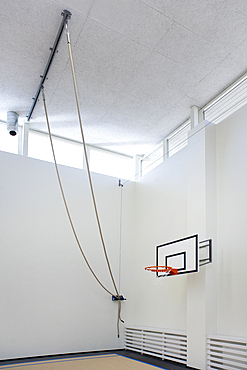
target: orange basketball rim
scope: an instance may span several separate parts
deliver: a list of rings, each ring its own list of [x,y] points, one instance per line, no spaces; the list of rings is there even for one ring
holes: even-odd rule
[[[178,270],[174,268],[167,266],[149,266],[145,267],[145,270],[152,272],[161,273],[163,272],[164,274],[164,276],[171,275],[176,275],[178,274]]]

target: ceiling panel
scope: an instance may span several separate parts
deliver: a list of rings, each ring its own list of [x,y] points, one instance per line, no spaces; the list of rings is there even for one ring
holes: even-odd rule
[[[230,4],[237,9],[246,15],[247,15],[247,4],[245,0],[228,0],[229,5]]]
[[[181,25],[192,31],[214,45],[231,49],[242,42],[246,37],[246,15],[246,1],[236,0],[183,0],[142,0],[148,5],[159,11]]]
[[[216,47],[212,44],[181,25],[174,24],[166,34],[154,51],[172,59],[179,63],[184,65],[188,68],[199,72],[205,75],[209,73],[214,68],[227,56],[229,52],[223,48]]]
[[[77,43],[76,48],[89,50],[91,52],[95,54],[95,58],[103,59],[102,64],[104,61],[108,61],[115,66],[130,70],[136,70],[143,61],[150,56],[151,52],[149,48],[129,39],[128,37],[124,36],[101,24],[88,18],[80,38]]]
[[[247,12],[246,1],[240,0],[79,0],[17,0],[13,1],[1,0],[0,5],[1,16],[0,103],[0,119],[6,119],[8,109],[15,111],[20,115],[20,120],[24,120],[29,111],[47,61],[62,19],[61,14],[64,8],[72,12],[72,17],[68,22],[77,80],[81,113],[87,142],[92,145],[96,145],[130,155],[143,154],[149,151],[188,118],[192,104],[201,107],[247,71]],[[45,83],[45,91],[48,111],[53,132],[58,135],[79,140],[80,136],[66,37],[64,33]],[[41,97],[30,120],[30,128],[47,131]]]
[[[154,9],[148,6],[141,1],[137,0],[121,0],[117,1],[113,0],[96,0],[90,12],[89,17],[123,35],[127,36],[127,37],[151,48],[154,48],[171,26],[173,21]]]
[[[59,7],[62,3],[66,9],[68,8],[72,13],[72,14],[74,13],[73,10],[77,10],[75,11],[78,12],[86,16],[87,16],[95,0],[64,0],[60,1],[57,1]]]

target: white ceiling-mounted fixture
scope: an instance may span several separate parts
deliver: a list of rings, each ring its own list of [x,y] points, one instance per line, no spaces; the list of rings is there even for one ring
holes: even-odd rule
[[[10,135],[13,136],[15,136],[18,132],[18,117],[19,117],[17,113],[12,111],[8,111],[7,114],[7,130],[8,130]]]

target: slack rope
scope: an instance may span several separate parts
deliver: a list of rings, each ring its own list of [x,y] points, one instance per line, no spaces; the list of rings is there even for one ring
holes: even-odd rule
[[[106,260],[110,276],[111,276],[112,282],[116,292],[115,296],[118,300],[118,308],[117,327],[118,339],[119,337],[119,321],[124,322],[121,318],[121,302],[120,297],[113,275],[108,257],[104,240],[101,226],[98,213],[93,187],[87,154],[83,128],[82,126],[82,122],[79,103],[78,93],[76,79],[74,65],[72,52],[71,48],[70,37],[68,28],[68,24],[66,23],[67,44],[68,46],[69,55],[73,80],[74,90],[76,102],[78,116],[80,127],[84,151],[85,159],[87,170],[88,178],[90,186],[93,203],[100,237]]]
[[[44,90],[42,87],[42,92],[43,102],[45,113],[48,130],[51,145],[53,156],[55,166],[58,180],[63,200],[67,214],[73,233],[80,251],[89,269],[97,281],[101,286],[104,290],[106,290],[109,294],[113,295],[100,281],[92,269],[88,261],[84,252],[83,251],[79,240],[74,226],[72,220],[67,203],[64,192],[59,172],[55,154],[52,138],[49,121],[45,97]]]
[[[118,339],[119,337],[119,325],[120,321],[124,322],[121,318],[121,301],[119,293],[114,279],[109,260],[106,249],[99,217],[97,208],[89,166],[83,129],[82,125],[77,88],[75,74],[74,66],[71,48],[68,27],[66,22],[67,43],[68,45],[70,61],[74,87],[78,116],[79,121],[86,164],[88,176],[92,199],[99,232],[105,257],[110,275],[116,294],[112,294],[100,281],[92,269],[83,251],[74,226],[72,220],[66,200],[57,164],[52,138],[49,121],[46,104],[44,91],[44,87],[42,85],[42,90],[43,102],[49,135],[53,156],[55,166],[58,180],[63,200],[69,221],[75,238],[80,251],[90,271],[93,275],[96,280],[105,291],[118,300],[118,308],[117,327]]]
[[[93,187],[90,171],[89,167],[89,163],[87,155],[86,146],[84,135],[80,110],[79,103],[77,86],[76,81],[74,65],[69,35],[68,26],[66,22],[66,27],[67,41],[69,53],[73,82],[75,95],[77,110],[81,133],[83,146],[84,150],[85,160],[87,169],[89,184],[90,186],[93,203],[96,218],[99,232],[105,257],[112,282],[116,292],[116,296],[119,297],[118,289],[117,288],[113,275],[108,257],[102,231],[97,208],[96,203]]]

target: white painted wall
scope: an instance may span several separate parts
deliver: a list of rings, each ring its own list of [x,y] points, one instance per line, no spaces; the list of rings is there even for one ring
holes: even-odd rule
[[[114,274],[121,287],[120,293],[128,298],[123,304],[122,314],[126,325],[137,325],[195,332],[197,323],[201,323],[200,333],[247,337],[247,304],[245,267],[247,258],[246,240],[247,178],[247,148],[246,144],[247,130],[247,106],[243,108],[214,128],[216,135],[202,137],[208,148],[197,145],[197,149],[187,146],[136,183],[129,182],[121,189],[116,178],[93,174],[94,187],[105,239]],[[0,153],[1,186],[0,191],[1,218],[0,249],[0,359],[9,358],[116,348],[123,347],[123,335],[119,341],[116,337],[116,306],[88,272],[74,240],[65,212],[52,164],[6,153]],[[201,209],[204,214],[197,226],[202,237],[212,237],[214,251],[213,264],[202,268],[198,274],[163,279],[161,285],[154,285],[149,272],[144,271],[144,267],[155,263],[155,246],[195,233],[192,220]],[[61,166],[61,173],[68,202],[79,237],[92,264],[108,288],[112,289],[101,248],[85,171]],[[199,350],[189,346],[190,365],[205,369],[205,338],[198,340]],[[187,178],[191,168],[202,165],[204,169],[195,183]],[[196,196],[201,206],[200,210],[195,207]],[[121,191],[123,216],[120,221]],[[216,164],[212,159],[212,153],[216,159]],[[120,223],[122,234],[120,244]],[[122,267],[119,274],[119,260]],[[206,185],[201,179],[205,176]]]
[[[247,229],[246,225],[247,219],[247,147],[246,143],[247,133],[247,107],[246,105],[230,117],[217,125],[217,155],[218,177],[218,288],[218,333],[224,335],[247,337],[247,320],[246,316],[247,308],[247,277],[246,272],[247,250]]]
[[[186,288],[187,276],[183,275],[161,279],[156,279],[155,274],[145,271],[144,267],[156,264],[156,246],[173,240],[181,238],[187,235],[187,147],[179,152],[167,161],[161,164],[143,178],[136,184],[135,201],[135,226],[136,232],[134,285],[135,289],[134,304],[134,315],[132,324],[146,326],[170,329],[186,330]],[[158,280],[161,285],[154,285]]]
[[[116,348],[123,347],[123,334],[118,340],[116,331],[117,313],[117,304],[111,301],[111,296],[100,287],[88,270],[78,248],[68,222],[57,181],[53,164],[7,153],[0,152],[1,187],[0,192],[1,216],[0,251],[0,359]],[[113,287],[108,275],[97,229],[90,196],[86,171],[60,166],[62,180],[71,213],[80,241],[89,260],[102,282],[114,293]],[[92,174],[98,208],[105,240],[113,272],[118,283],[119,278],[120,216],[120,189],[118,179],[107,176]],[[125,246],[133,237],[129,227],[129,234],[122,239],[122,264],[129,264],[132,259],[124,254]],[[132,195],[127,189],[125,193],[125,206],[123,218],[132,221],[127,206]],[[127,285],[124,277],[121,285]]]
[[[244,244],[247,239],[246,217],[247,203],[246,191],[247,187],[247,168],[246,164],[247,152],[246,138],[247,134],[247,108],[246,106],[217,126],[202,123],[205,128],[198,125],[188,146],[151,172],[136,184],[135,204],[136,210],[136,254],[134,310],[133,323],[141,326],[160,327],[176,330],[187,330],[188,338],[188,364],[199,369],[206,369],[206,335],[215,334],[242,337],[247,337],[247,322],[246,318],[247,304],[245,266],[247,258],[247,249]],[[199,233],[199,240],[213,238],[213,263],[200,269],[198,274],[164,279],[163,285],[157,286],[153,285],[143,267],[155,263],[155,246],[194,233]]]
[[[187,190],[188,194],[188,212],[187,216],[188,234],[199,234],[199,242],[208,239],[213,239],[213,248],[217,248],[217,209],[216,204],[217,184],[216,177],[217,173],[216,168],[216,141],[215,126],[206,120],[194,127],[189,134],[188,147],[188,186]],[[188,353],[187,362],[188,366],[202,370],[206,369],[206,346],[207,334],[215,334],[217,327],[217,308],[216,297],[217,291],[215,282],[217,281],[217,262],[214,252],[213,264],[200,267],[198,273],[188,275],[187,284],[187,344]],[[201,257],[200,248],[199,250],[199,261]]]

